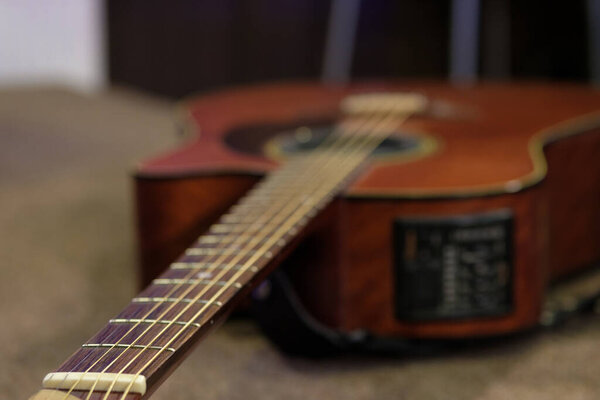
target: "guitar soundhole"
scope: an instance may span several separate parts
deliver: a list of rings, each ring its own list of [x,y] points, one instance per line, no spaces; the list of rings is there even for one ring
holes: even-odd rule
[[[326,145],[332,143],[326,139],[331,135],[333,130],[331,126],[303,126],[290,131],[286,131],[279,134],[266,143],[264,150],[267,156],[274,158],[284,158],[288,155],[292,155],[312,151],[322,145]],[[377,148],[374,152],[374,156],[388,156],[406,152],[418,148],[418,139],[411,137],[402,137],[398,134],[394,137],[386,138]],[[351,151],[352,145],[345,147]],[[357,139],[357,143],[362,142]]]
[[[240,128],[229,132],[225,138],[225,143],[234,150],[244,153],[256,155],[279,160],[284,159],[288,156],[311,151],[322,145],[333,132],[333,126],[330,122],[314,121],[309,123],[299,124],[292,126],[287,125],[269,126],[256,126]],[[403,135],[399,132],[383,141],[374,152],[374,157],[391,157],[414,151],[419,149],[421,138],[413,136]]]

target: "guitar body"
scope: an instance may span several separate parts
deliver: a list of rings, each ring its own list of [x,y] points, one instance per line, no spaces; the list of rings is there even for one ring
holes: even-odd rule
[[[306,227],[301,246],[286,256],[295,290],[308,312],[322,324],[340,331],[363,330],[378,336],[440,339],[503,335],[537,326],[547,290],[552,283],[592,266],[600,257],[600,92],[574,85],[552,86],[532,84],[459,87],[427,82],[326,87],[313,84],[272,85],[225,91],[193,99],[184,106],[189,124],[198,135],[186,147],[142,163],[135,172],[142,284],[148,284],[264,175],[289,154],[311,144],[335,120],[340,100],[352,93],[395,91],[417,92],[427,97],[431,105],[428,112],[411,117],[341,194]]]

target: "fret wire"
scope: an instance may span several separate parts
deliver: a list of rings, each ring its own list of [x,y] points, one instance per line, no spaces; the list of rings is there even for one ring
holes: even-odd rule
[[[243,285],[238,282],[231,283],[227,281],[216,281],[197,279],[171,279],[159,278],[153,280],[152,283],[156,285],[161,285],[184,284],[208,285],[219,286],[231,286],[235,288],[240,289]]]
[[[254,255],[254,251],[247,251],[241,250],[234,248],[207,248],[189,247],[185,252],[186,255],[194,256],[213,255],[230,255],[235,254],[250,255]]]
[[[231,213],[225,215],[218,220],[220,221],[212,226],[242,225],[244,226],[252,224],[256,220],[257,216],[255,215],[249,215],[243,212],[240,216],[238,213]],[[305,199],[303,202],[311,201],[316,207],[317,199]],[[269,225],[275,225],[272,221]]]
[[[173,347],[150,346],[143,345],[123,344],[101,343],[87,343],[80,346],[83,348],[104,348],[108,347],[113,348],[122,348],[127,349],[131,348],[144,350],[145,348],[159,351],[166,350],[172,352],[176,351]]]
[[[238,231],[242,232],[245,231],[245,227],[254,225],[252,223],[226,224],[219,223],[212,225],[209,229],[210,232],[219,233],[229,233]],[[280,224],[277,222],[273,223],[270,223],[258,225],[255,230],[271,227],[276,227]]]
[[[239,239],[238,243],[242,244],[246,244],[251,243],[257,244],[265,240],[262,238],[258,238],[254,235],[244,234],[238,234],[234,236],[230,236],[226,237],[217,235],[207,235],[200,238],[197,242],[202,245],[226,244],[231,243]],[[315,214],[316,216],[316,211],[310,215],[311,219]]]
[[[197,318],[198,314],[197,316],[194,318]],[[191,322],[191,321],[190,320],[190,322]]]
[[[224,264],[209,263],[199,262],[175,262],[170,265],[170,269],[177,270],[200,269],[226,269],[237,270],[241,268],[240,264],[228,267]],[[251,266],[249,270],[252,272],[258,272],[258,268],[255,266]]]
[[[192,299],[180,299],[176,297],[162,297],[137,297],[131,300],[134,303],[154,303],[158,302],[169,303],[173,302],[192,303],[203,304],[201,305],[209,304],[220,307],[224,304],[218,301],[209,302],[208,300],[200,299],[196,300]]]
[[[63,371],[70,372],[78,370],[78,366],[86,363],[90,360],[92,363],[89,368],[85,368],[88,371],[96,365],[98,361],[98,359],[95,353],[96,352],[88,351],[83,353],[83,356],[78,357],[76,364],[73,365],[69,362],[73,361],[73,357],[70,358],[63,363],[56,371]],[[120,343],[120,341],[124,339],[122,332],[115,330],[110,330],[108,335],[102,337],[101,341],[109,341]],[[104,353],[102,354],[101,358],[110,354],[110,348]],[[83,346],[80,350],[84,350]],[[76,353],[77,355],[82,353]],[[104,327],[105,329],[108,325]],[[97,336],[93,337],[96,338]]]
[[[243,227],[253,225],[253,223],[248,223],[242,222],[233,224],[223,223],[218,223],[213,225],[209,228],[209,232],[214,233],[225,233],[250,232],[258,231],[264,228],[273,226],[277,227],[281,222],[285,221],[285,217],[281,217],[267,224],[262,224],[257,227],[253,230],[247,230]],[[314,207],[315,203],[313,200],[309,203]],[[304,203],[308,201],[308,199],[300,203],[303,205],[306,205]]]
[[[151,360],[144,365],[137,374],[138,376],[152,361],[152,360],[156,358],[156,356],[154,356]],[[179,332],[175,334],[173,338],[169,341],[169,343],[176,339],[182,331],[181,329]],[[155,337],[159,338],[161,334],[160,333]],[[214,296],[218,298],[218,294]],[[338,185],[337,184],[333,186],[335,187],[334,188]],[[192,318],[192,320],[190,322],[194,320],[194,318]],[[331,188],[328,189],[331,190]],[[238,273],[239,275],[239,270]]]
[[[217,224],[218,225],[249,225],[255,221],[256,217],[255,215],[244,215],[232,214],[228,214],[221,218]]]
[[[262,209],[262,207],[255,205],[240,203],[238,203],[230,208],[230,212],[234,213],[237,212],[244,210],[249,211],[247,210]]]
[[[254,268],[256,267],[252,267],[250,268]]]
[[[114,319],[110,319],[109,322],[111,324],[123,324],[138,323],[167,324],[182,325],[186,325],[188,321],[180,321],[162,320],[152,319],[120,318],[116,318]],[[192,323],[191,326],[197,328],[202,326],[198,323]]]

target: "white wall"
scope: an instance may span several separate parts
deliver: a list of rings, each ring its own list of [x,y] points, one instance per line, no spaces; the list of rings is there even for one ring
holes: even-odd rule
[[[106,81],[106,68],[105,61],[103,0],[0,0],[0,87],[7,86],[41,84],[65,84],[83,90],[92,90],[101,87]]]

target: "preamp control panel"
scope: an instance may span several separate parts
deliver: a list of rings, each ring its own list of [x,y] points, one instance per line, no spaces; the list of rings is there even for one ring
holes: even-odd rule
[[[433,217],[400,217],[395,220],[393,232],[394,250],[395,306],[396,319],[403,321],[424,321],[498,316],[510,312],[512,308],[512,293],[513,257],[512,253],[513,219],[510,210],[500,210],[490,213]]]

